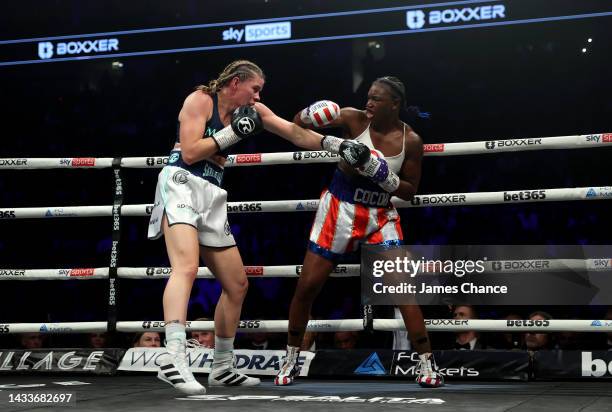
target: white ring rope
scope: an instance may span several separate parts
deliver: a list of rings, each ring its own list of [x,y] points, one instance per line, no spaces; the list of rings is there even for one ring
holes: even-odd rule
[[[477,319],[462,320],[456,319],[425,319],[427,331],[466,331],[470,330],[496,332],[526,332],[530,331],[551,332],[563,332],[567,331],[576,332],[597,332],[612,331],[612,321],[608,320],[578,320],[552,319],[547,321],[525,320],[519,320],[509,321],[505,320]],[[399,319],[373,319],[373,330],[389,331],[405,330],[403,320]]]
[[[505,320],[471,319],[467,320],[453,319],[425,319],[427,331],[435,332],[439,331],[450,332],[474,330],[488,332],[612,332],[612,320],[577,320],[555,319],[545,321],[527,320]],[[6,334],[38,332],[52,334],[105,332],[107,328],[107,322],[69,322],[65,323],[18,323],[2,324]],[[306,331],[313,332],[364,331],[363,319],[343,319],[339,320],[309,320]],[[276,333],[286,333],[288,328],[288,320],[241,320],[237,331],[247,333],[265,332]],[[118,321],[117,326],[117,332],[144,332],[151,331],[164,332],[164,321]],[[373,329],[381,331],[401,331],[406,330],[402,319],[373,319]],[[187,321],[186,330],[214,331],[214,321]]]
[[[0,281],[5,280],[83,280],[104,279],[108,279],[109,273],[109,269],[107,268],[82,268],[60,269],[0,269]]]
[[[0,269],[0,280],[38,280],[107,279],[109,272],[108,268],[74,268],[72,269]],[[278,266],[244,266],[248,277],[299,277],[302,265],[280,265]],[[118,278],[135,279],[169,278],[171,267],[118,267],[117,272]],[[333,270],[332,277],[354,277],[359,276],[359,264],[339,265]],[[197,278],[215,279],[212,273],[207,267],[200,267],[197,274]]]
[[[395,197],[391,199],[394,205],[399,208],[453,206],[520,203],[563,201],[575,201],[605,199],[612,199],[612,186],[590,187],[545,189],[531,189],[508,191],[417,195],[410,201],[405,201]],[[47,207],[1,208],[0,211],[14,219],[39,218],[74,217],[104,217],[111,216],[113,206],[51,206]],[[319,199],[301,200],[259,201],[227,202],[228,213],[296,212],[317,211]],[[149,216],[153,206],[152,204],[141,204],[139,205],[124,205],[121,209],[121,216]]]
[[[500,204],[507,203],[604,199],[612,198],[612,187],[585,187],[581,188],[535,189],[513,191],[420,195],[409,202],[393,198],[397,208],[463,205]],[[425,144],[424,151],[426,156],[443,156],[551,149],[572,149],[608,146],[612,141],[612,133],[597,134],[436,144]],[[425,321],[429,331],[457,331],[468,330],[491,331],[536,331],[551,332],[564,331],[593,332],[612,331],[612,321],[588,320],[569,320],[531,321],[431,319]],[[229,167],[236,166],[337,162],[339,157],[323,151],[230,155],[225,165]],[[0,169],[98,168],[113,167],[114,158],[0,158]],[[113,206],[77,206],[73,207],[1,208],[3,218],[91,217],[112,215]],[[109,276],[109,268],[84,268],[80,269],[0,269],[0,279],[103,279]],[[70,333],[103,332],[107,330],[107,322],[72,322],[68,323],[24,323],[2,324],[4,333],[40,332],[45,333]],[[318,205],[318,199],[308,200],[245,202],[228,202],[228,213],[315,211]],[[339,320],[317,320],[308,322],[308,331],[364,330],[363,318]],[[240,332],[287,332],[288,320],[263,320],[259,321],[240,321]],[[118,268],[118,276],[128,278],[168,277],[168,268]],[[298,265],[285,266],[251,267],[249,276],[298,276]],[[131,157],[121,159],[120,167],[137,168],[164,167],[168,157]],[[117,322],[116,330],[122,332],[163,331],[163,322],[140,321],[136,322]],[[404,321],[392,319],[373,319],[373,330],[404,330]],[[121,216],[148,216],[153,205],[124,205],[121,209]],[[214,322],[191,322],[189,329],[214,330]],[[340,277],[358,275],[358,265],[346,265],[347,271],[333,274]],[[198,277],[213,277],[206,268],[199,268]]]
[[[595,134],[549,137],[478,141],[472,142],[429,144],[424,144],[424,156],[446,156],[508,152],[553,149],[576,149],[608,146],[612,147],[612,133],[599,133]],[[331,163],[339,161],[339,156],[323,151],[263,153],[230,155],[227,160],[226,167],[242,166],[287,164],[296,163]],[[87,157],[85,158],[0,158],[0,169],[38,169],[61,168],[107,168],[112,167],[113,158],[99,158]],[[126,157],[121,159],[121,167],[130,168],[162,168],[167,162],[168,156],[154,156],[150,157]]]
[[[599,272],[612,271],[612,258],[601,258],[599,259],[541,259],[519,260],[488,260],[483,262],[484,274],[491,273],[499,274],[504,273],[535,273],[561,271],[582,271]],[[107,279],[109,272],[108,268],[73,268],[69,269],[0,269],[0,281],[5,280],[70,280]],[[245,266],[245,271],[248,277],[259,278],[293,278],[298,277],[303,265],[280,265],[276,266]],[[144,279],[169,278],[171,271],[171,267],[118,267],[117,272],[119,278],[132,279]],[[360,264],[355,264],[337,265],[330,276],[340,278],[360,276]],[[215,279],[213,273],[207,267],[200,267],[197,274],[197,278]],[[499,263],[499,269],[493,267]]]

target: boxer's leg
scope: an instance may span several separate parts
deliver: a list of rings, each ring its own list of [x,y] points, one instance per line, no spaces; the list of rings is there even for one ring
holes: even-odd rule
[[[160,369],[158,373],[158,378],[169,383],[182,392],[190,395],[206,393],[205,388],[196,381],[188,366],[186,359],[186,339],[185,326],[187,307],[192,286],[197,273],[199,261],[199,251],[197,231],[194,227],[187,224],[176,224],[169,227],[167,216],[163,215],[162,225],[168,254],[172,268],[171,274],[165,289],[163,298],[164,316],[166,323],[166,341],[167,355],[160,357]]]
[[[252,386],[260,384],[260,380],[240,373],[234,368],[233,357],[234,341],[243,303],[248,287],[248,281],[237,246],[215,248],[202,246],[201,250],[204,261],[220,283],[222,287],[222,292],[215,311],[215,338],[214,359],[211,372],[208,379],[209,385],[214,386],[228,385],[237,386]]]
[[[288,344],[290,346],[300,347],[310,315],[312,305],[334,268],[334,263],[327,259],[308,250],[306,253],[302,269],[290,307],[289,315]]]
[[[294,379],[299,373],[300,368],[297,363],[300,349],[310,314],[313,302],[318,295],[334,267],[334,263],[323,257],[308,250],[306,254],[299,280],[290,306],[289,319],[287,353],[278,375],[275,379],[275,384],[282,386],[292,384]]]

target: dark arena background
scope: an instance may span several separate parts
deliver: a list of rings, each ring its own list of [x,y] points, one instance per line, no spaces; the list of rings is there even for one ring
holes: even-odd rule
[[[157,177],[176,138],[178,113],[189,92],[213,79],[234,59],[257,62],[267,77],[260,100],[287,121],[309,104],[324,98],[363,111],[371,82],[389,74],[404,81],[409,109],[399,116],[421,136],[426,149],[417,197],[398,208],[406,245],[612,245],[612,80],[612,2],[594,0],[352,1],[229,0],[221,1],[26,1],[0,3],[0,120],[5,129],[0,148],[0,406],[19,411],[48,403],[15,401],[15,394],[73,393],[78,410],[140,410],[214,408],[306,408],[305,403],[332,408],[412,408],[468,410],[609,410],[612,398],[612,299],[565,305],[463,305],[459,303],[422,306],[438,365],[444,368],[447,386],[429,391],[414,385],[414,355],[391,306],[363,306],[358,260],[341,263],[314,303],[311,323],[315,350],[303,360],[310,369],[289,389],[271,384],[285,350],[289,306],[300,271],[319,194],[330,181],[337,163],[327,153],[305,151],[266,131],[234,147],[222,184],[228,193],[229,222],[250,279],[236,343],[238,368],[263,378],[260,388],[212,389],[206,395],[189,399],[155,378],[155,357],[164,349],[162,295],[170,271],[164,240],[146,240]],[[203,276],[194,283],[187,318],[208,331],[221,290],[215,278]],[[192,369],[203,383],[210,368],[212,349],[191,349]],[[141,334],[158,331],[162,349],[137,347]],[[612,247],[603,247],[611,252],[597,261],[612,275]],[[284,162],[267,162],[266,153],[286,153]],[[290,202],[279,212],[269,201]],[[322,132],[340,136],[339,128]]]

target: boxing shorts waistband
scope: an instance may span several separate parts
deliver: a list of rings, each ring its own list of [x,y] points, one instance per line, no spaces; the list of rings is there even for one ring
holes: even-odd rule
[[[220,187],[223,177],[224,170],[222,167],[207,160],[202,160],[192,164],[186,164],[182,158],[181,150],[171,150],[167,165],[172,166],[179,167],[188,171],[192,174],[215,185]]]
[[[341,201],[345,201],[352,204],[360,204],[369,207],[391,207],[390,197],[392,196],[387,192],[383,190],[376,184],[364,177],[360,176],[349,176],[344,173],[340,169],[336,169],[333,177],[331,183],[328,188],[329,192]]]

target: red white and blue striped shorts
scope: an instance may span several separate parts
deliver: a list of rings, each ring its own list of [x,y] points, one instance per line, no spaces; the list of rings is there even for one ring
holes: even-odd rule
[[[403,238],[399,215],[394,206],[386,207],[373,207],[341,200],[328,190],[324,190],[321,196],[315,219],[310,234],[309,250],[330,260],[335,261],[357,251],[361,243],[374,244],[401,245]]]

